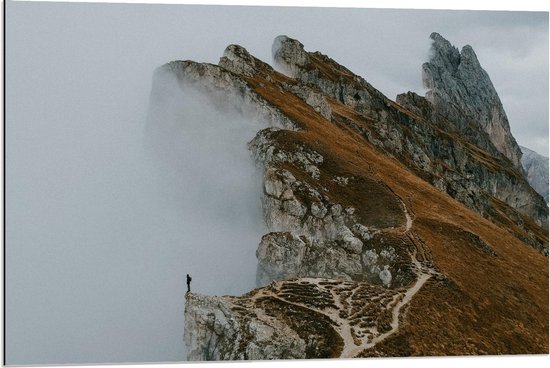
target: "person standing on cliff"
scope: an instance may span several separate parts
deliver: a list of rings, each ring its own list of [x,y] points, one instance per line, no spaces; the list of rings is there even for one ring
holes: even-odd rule
[[[188,273],[186,278],[187,284],[187,291],[189,294],[190,290],[190,286],[192,279]]]

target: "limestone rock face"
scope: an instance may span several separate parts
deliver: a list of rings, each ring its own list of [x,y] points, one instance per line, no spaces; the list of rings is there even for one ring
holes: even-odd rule
[[[330,105],[325,97],[322,93],[316,91],[312,88],[306,85],[298,84],[285,84],[285,88],[293,93],[300,98],[309,105],[317,112],[326,119],[329,120],[331,119],[332,113]]]
[[[354,74],[328,57],[318,52],[309,53],[304,50],[303,44],[285,36],[280,36],[275,39],[273,46],[274,61],[284,69],[292,71],[291,75],[307,86],[315,86],[325,95],[329,96],[373,118],[381,118],[380,110],[384,109],[386,102],[386,97],[361,77]],[[334,69],[332,73],[325,75],[314,66],[325,64]]]
[[[531,185],[545,200],[548,205],[549,199],[549,161],[548,157],[543,156],[525,147],[520,146],[523,154],[521,161],[525,171],[527,179]]]
[[[494,146],[511,161],[518,170],[522,171],[521,161],[521,151],[510,131],[508,119],[498,95],[486,71],[482,68],[472,47],[468,45],[464,46],[460,52],[438,33],[432,33],[430,37],[433,41],[431,60],[422,66],[424,84],[430,90],[426,93],[426,97],[440,114],[448,118],[451,124],[458,124],[461,130],[465,129],[468,124],[477,124],[487,133]]]
[[[157,69],[153,78],[153,85],[151,96],[152,100],[163,99],[166,94],[174,91],[170,88],[175,80],[181,89],[191,89],[207,95],[217,107],[237,107],[244,116],[266,122],[270,126],[278,129],[295,130],[299,129],[295,123],[259,95],[251,91],[244,77],[251,75],[257,59],[253,58],[247,51],[237,46],[231,45],[226,50],[219,63],[230,69],[211,64],[199,63],[191,61],[173,61],[162,66]],[[164,127],[148,126],[149,130],[160,129]],[[265,63],[258,61],[262,65],[268,67]],[[242,72],[243,74],[237,74],[233,72]],[[155,104],[160,105],[159,100]]]
[[[306,242],[299,237],[288,232],[275,232],[264,235],[256,252],[258,260],[257,283],[260,285],[267,285],[272,281],[277,279],[281,280],[295,278],[300,272],[306,250]]]
[[[300,148],[292,152],[274,148],[276,144],[273,140],[273,131],[267,129],[259,133],[249,146],[259,163],[265,167],[263,207],[265,222],[271,232],[263,237],[256,254],[258,259],[257,282],[260,287],[272,281],[300,277],[326,277],[350,280],[368,280],[374,284],[396,287],[405,284],[411,280],[410,270],[399,265],[410,263],[410,256],[406,250],[406,238],[401,246],[397,246],[382,242],[382,238],[387,239],[387,235],[374,236],[383,230],[370,228],[358,222],[353,206],[344,208],[341,204],[332,202],[329,196],[322,194],[319,189],[306,182],[299,180],[287,169],[277,168],[278,164],[291,163],[296,165],[315,180],[319,178],[317,165],[315,172],[311,168],[313,163],[319,165],[323,163],[323,157],[315,152]]]
[[[273,59],[283,67],[293,77],[295,77],[299,70],[299,68],[306,66],[310,61],[309,55],[304,49],[303,45],[298,41],[282,35],[275,38],[272,48]]]
[[[303,339],[291,328],[284,321],[264,316],[262,311],[247,310],[229,298],[217,297],[188,293],[186,297],[185,328],[184,339],[187,349],[187,360],[192,361],[249,360],[282,359],[297,359],[306,357],[306,345]]]
[[[229,45],[224,52],[223,57],[220,59],[219,66],[228,70],[236,74],[240,74],[249,77],[254,75],[257,71],[255,58],[250,55],[247,50],[242,47],[238,45]]]

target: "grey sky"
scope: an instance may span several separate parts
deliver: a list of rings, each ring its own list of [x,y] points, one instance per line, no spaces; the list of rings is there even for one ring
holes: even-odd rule
[[[363,77],[393,100],[398,93],[412,90],[422,93],[420,69],[428,57],[430,32],[437,31],[458,47],[471,44],[502,98],[517,142],[547,156],[548,146],[548,13],[418,11],[346,9],[30,3],[9,3],[6,12],[6,169],[7,333],[8,363],[112,362],[131,361],[181,361],[184,275],[190,269],[197,289],[214,294],[243,292],[253,284],[254,253],[261,227],[240,216],[239,228],[248,230],[242,238],[228,239],[232,224],[212,218],[220,205],[222,188],[209,185],[200,202],[185,213],[178,205],[177,189],[181,186],[209,184],[210,172],[225,165],[199,152],[189,162],[200,162],[207,170],[189,185],[188,178],[158,176],[141,150],[153,69],[176,58],[216,63],[229,43],[239,43],[264,61],[271,62],[271,41],[281,33],[300,40],[309,51],[321,51]],[[226,210],[254,208],[240,193],[232,197],[234,206]],[[240,186],[239,176],[228,176],[224,185]],[[217,113],[205,108],[204,121],[216,119]],[[225,241],[243,245],[236,248],[215,248]],[[203,223],[192,216],[207,207]],[[234,116],[233,121],[245,130],[249,123]],[[200,111],[190,109],[196,121],[202,121]],[[205,130],[197,130],[197,134],[216,134]],[[259,188],[246,188],[252,193]]]
[[[265,61],[271,62],[271,44],[274,37],[283,34],[299,39],[308,50],[323,52],[364,77],[393,100],[396,94],[410,90],[422,92],[420,73],[421,65],[428,57],[429,33],[437,31],[460,49],[465,44],[473,45],[482,65],[488,72],[503,102],[510,121],[513,133],[519,143],[547,156],[548,148],[548,12],[506,12],[351,9],[192,6],[148,5],[116,5],[112,4],[92,6],[96,10],[82,11],[91,5],[84,4],[32,4],[36,10],[26,12],[28,31],[43,29],[39,37],[54,36],[57,27],[68,27],[67,32],[57,39],[59,46],[74,39],[72,31],[88,29],[96,35],[90,47],[102,45],[111,57],[118,56],[118,61],[133,57],[129,49],[142,47],[148,51],[135,66],[158,65],[173,59],[189,59],[216,63],[227,44],[238,43]],[[70,9],[80,9],[70,21],[62,18]],[[36,19],[34,15],[43,9],[48,18]]]

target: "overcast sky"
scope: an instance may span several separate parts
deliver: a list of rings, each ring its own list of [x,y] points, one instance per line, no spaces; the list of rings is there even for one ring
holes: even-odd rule
[[[365,78],[393,100],[396,94],[410,90],[423,93],[421,82],[421,64],[428,60],[429,34],[435,30],[459,48],[469,43],[473,47],[482,65],[489,74],[502,101],[510,121],[512,132],[519,143],[545,155],[548,151],[548,12],[445,11],[303,8],[296,8],[134,5],[77,5],[32,4],[33,10],[26,11],[18,20],[23,23],[18,28],[59,46],[64,45],[64,53],[77,39],[80,31],[83,37],[93,37],[82,57],[93,50],[102,51],[102,64],[112,58],[129,63],[126,73],[137,72],[141,76],[147,76],[149,68],[173,59],[189,59],[216,63],[224,49],[229,43],[239,43],[264,61],[271,62],[271,45],[274,37],[283,34],[299,39],[309,51],[321,51]],[[67,60],[80,57],[76,48]],[[8,17],[13,20],[17,15],[8,10]],[[135,56],[131,50],[141,50],[143,54]],[[56,31],[63,33],[57,37]]]
[[[193,272],[195,286],[208,294],[239,293],[253,286],[254,253],[262,226],[250,223],[246,237],[231,240],[244,246],[225,253],[216,252],[215,242],[230,241],[223,223],[189,220],[193,213],[183,213],[170,196],[181,182],[172,181],[170,190],[159,185],[141,149],[153,69],[176,58],[216,63],[228,44],[237,43],[270,64],[273,39],[281,33],[300,40],[308,51],[321,51],[358,74],[389,97],[410,90],[423,94],[420,65],[428,59],[431,32],[437,31],[457,47],[471,44],[492,80],[502,100],[517,142],[546,155],[548,150],[548,13],[240,7],[33,3],[8,3],[6,14],[6,158],[7,343],[8,363],[110,362],[133,361],[177,361],[182,359],[182,309],[185,272]],[[216,160],[205,159],[203,166],[216,169]],[[217,119],[219,115],[205,111],[204,119]],[[208,194],[208,198],[216,208],[218,196]],[[239,183],[237,176],[228,178],[230,186]],[[194,239],[194,249],[181,246]],[[237,208],[245,201],[235,194]],[[210,185],[210,194],[223,190]],[[247,258],[246,275],[240,264]],[[206,175],[201,184],[214,182]],[[245,189],[257,196],[257,188]],[[245,128],[249,122],[234,121]],[[205,158],[197,153],[193,160]]]

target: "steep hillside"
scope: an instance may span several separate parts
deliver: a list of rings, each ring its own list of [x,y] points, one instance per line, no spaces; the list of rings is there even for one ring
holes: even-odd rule
[[[187,293],[184,336],[189,360],[262,359],[285,359],[327,357],[548,353],[548,261],[547,206],[528,184],[513,162],[495,146],[486,132],[473,144],[461,129],[447,129],[446,119],[429,100],[410,93],[401,96],[399,104],[390,100],[361,78],[320,53],[307,53],[299,42],[280,35],[274,42],[274,56],[289,75],[280,74],[236,44],[228,47],[217,66],[186,61],[170,63],[159,69],[156,78],[172,78],[185,87],[205,92],[218,104],[232,105],[243,114],[267,121],[271,127],[260,131],[248,145],[255,160],[264,173],[263,215],[269,232],[258,240],[258,288],[245,295],[218,297]],[[157,84],[153,95],[161,95],[162,84]],[[469,128],[481,132],[483,127],[468,123]]]

